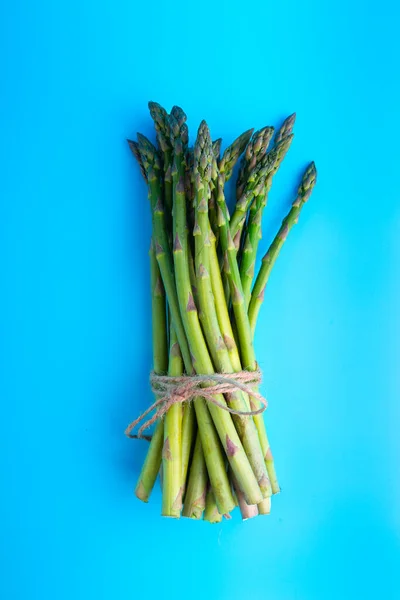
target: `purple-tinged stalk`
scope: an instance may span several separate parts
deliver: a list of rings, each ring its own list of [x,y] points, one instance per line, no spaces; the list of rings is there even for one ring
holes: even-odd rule
[[[240,488],[239,484],[232,474],[232,479],[235,492],[236,496],[238,500],[239,507],[243,521],[256,517],[259,513],[258,506],[264,503],[270,503],[270,497],[266,498],[258,505],[251,505],[247,504],[243,493]]]

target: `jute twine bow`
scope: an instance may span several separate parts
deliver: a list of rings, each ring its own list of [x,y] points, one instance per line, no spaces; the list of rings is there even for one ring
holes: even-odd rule
[[[242,416],[252,416],[260,414],[267,408],[267,401],[261,394],[254,390],[253,386],[260,384],[262,378],[261,371],[258,369],[252,372],[242,371],[237,373],[223,374],[181,376],[177,377],[156,374],[153,370],[150,375],[151,388],[157,398],[155,402],[126,428],[125,433],[129,438],[144,439],[152,439],[147,436],[142,435],[145,430],[164,416],[172,405],[189,401],[196,397],[201,397],[231,414]],[[222,394],[231,394],[239,389],[262,404],[259,409],[241,411],[233,409],[215,399],[215,395]],[[136,435],[131,433],[133,429],[144,421]],[[153,416],[146,420],[144,418],[154,411]]]

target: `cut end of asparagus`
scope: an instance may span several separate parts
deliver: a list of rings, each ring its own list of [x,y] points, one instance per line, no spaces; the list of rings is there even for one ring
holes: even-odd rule
[[[271,511],[271,497],[269,497],[264,499],[261,503],[257,505],[258,514],[261,515],[269,515]]]
[[[149,495],[142,481],[140,480],[137,485],[135,489],[135,494],[137,498],[146,503],[148,502],[149,496]]]

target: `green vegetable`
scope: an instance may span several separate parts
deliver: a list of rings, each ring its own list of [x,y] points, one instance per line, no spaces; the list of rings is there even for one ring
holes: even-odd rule
[[[206,121],[200,124],[194,147],[188,148],[187,115],[175,105],[169,113],[157,103],[151,102],[148,107],[156,129],[157,148],[141,133],[136,141],[127,140],[147,185],[152,218],[152,241],[150,253],[153,333],[153,368],[155,373],[181,378],[196,375],[232,374],[258,370],[253,343],[256,323],[269,275],[289,231],[297,221],[302,207],[309,198],[316,181],[316,172],[314,162],[306,170],[291,209],[263,259],[254,284],[254,272],[261,233],[261,223],[273,179],[293,140],[294,114],[287,118],[277,132],[270,148],[274,130],[270,125],[254,132],[252,128],[241,135],[221,153],[222,138],[212,141]],[[162,515],[177,518],[182,516],[219,524],[239,504],[243,519],[270,513],[271,495],[280,491],[271,450],[262,414],[244,414],[259,410],[259,404],[245,388],[211,391],[218,406],[201,395],[202,389],[212,383],[202,380],[194,398],[179,397],[179,392],[163,418],[157,421],[135,491],[139,500],[148,501],[158,474],[162,468]],[[226,194],[237,163],[236,200],[230,217]],[[140,216],[140,206],[137,202],[135,209]]]

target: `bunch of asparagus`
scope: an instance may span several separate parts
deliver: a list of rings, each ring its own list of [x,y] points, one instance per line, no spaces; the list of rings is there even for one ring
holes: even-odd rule
[[[247,130],[221,153],[222,139],[212,141],[206,121],[200,124],[194,146],[190,147],[185,112],[175,105],[169,113],[157,103],[149,102],[149,109],[155,125],[157,145],[153,145],[144,135],[138,134],[137,141],[127,140],[147,184],[152,217],[152,240],[150,254],[151,274],[154,372],[175,377],[194,374],[233,373],[257,370],[253,338],[258,315],[271,269],[291,228],[297,221],[302,208],[309,198],[316,181],[316,167],[312,162],[306,170],[291,208],[263,259],[258,273],[255,278],[256,257],[261,234],[261,221],[273,179],[292,142],[295,115],[289,116],[274,135],[274,128],[269,126],[257,131]],[[135,491],[140,500],[147,502],[160,472],[162,485],[162,515],[177,518],[182,516],[216,523],[227,517],[239,505],[243,519],[270,512],[271,495],[280,491],[273,458],[262,415],[234,415],[199,396],[189,402],[173,404],[155,427]],[[248,394],[239,389],[215,398],[222,405],[243,413],[257,410],[259,404]],[[237,162],[236,200],[231,214],[225,196],[226,184],[232,176]]]

